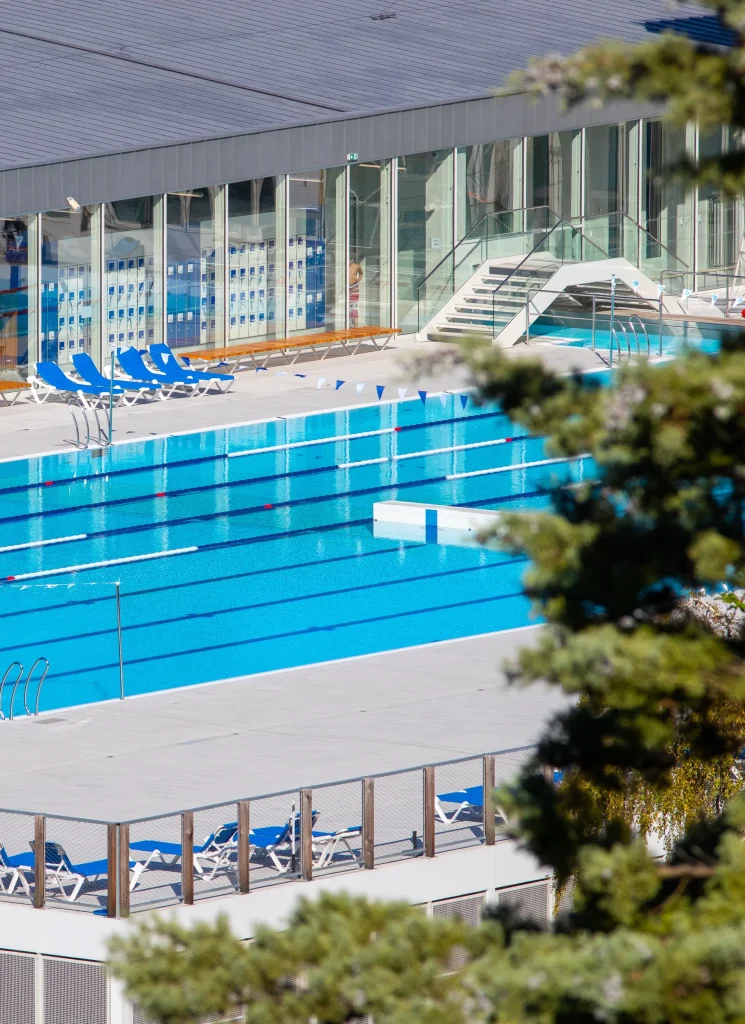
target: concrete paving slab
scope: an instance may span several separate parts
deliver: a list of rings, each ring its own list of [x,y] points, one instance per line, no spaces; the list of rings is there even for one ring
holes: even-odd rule
[[[541,686],[524,689],[508,687],[501,665],[523,645],[534,642],[540,627],[532,627],[238,679],[51,713],[35,718],[0,723],[0,774],[3,808],[120,821],[305,787],[532,744],[549,714],[563,704],[564,697]]]

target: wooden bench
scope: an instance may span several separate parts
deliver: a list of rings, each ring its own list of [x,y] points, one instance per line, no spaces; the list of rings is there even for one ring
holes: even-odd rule
[[[13,406],[23,393],[30,392],[31,386],[25,382],[4,379],[0,379],[0,399],[6,406]]]
[[[224,347],[183,352],[176,350],[176,354],[192,363],[201,363],[208,367],[226,363],[233,371],[245,363],[257,368],[264,367],[273,355],[281,355],[289,365],[294,363],[303,351],[310,349],[322,359],[336,346],[342,347],[346,354],[355,354],[363,342],[371,340],[375,348],[382,351],[388,343],[401,330],[390,327],[371,326],[324,333],[299,335],[285,338],[243,343]],[[378,339],[384,339],[382,345],[378,344]]]

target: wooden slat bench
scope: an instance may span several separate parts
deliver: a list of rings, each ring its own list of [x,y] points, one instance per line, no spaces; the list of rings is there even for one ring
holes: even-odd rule
[[[273,355],[281,355],[289,365],[294,363],[303,351],[311,350],[322,359],[336,346],[342,347],[347,354],[355,354],[363,342],[371,340],[377,350],[383,350],[393,336],[401,332],[397,328],[376,326],[351,328],[346,330],[313,334],[298,335],[285,338],[243,343],[224,347],[183,352],[176,350],[176,354],[192,363],[202,363],[207,367],[226,363],[232,371],[245,364],[258,368],[265,366]],[[383,344],[378,344],[378,339],[383,339]]]
[[[0,379],[0,399],[6,406],[13,406],[17,400],[21,397],[21,395],[30,391],[30,386],[27,382],[4,379]]]

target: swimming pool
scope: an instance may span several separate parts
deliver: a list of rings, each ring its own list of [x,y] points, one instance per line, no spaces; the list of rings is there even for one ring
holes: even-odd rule
[[[522,626],[531,622],[521,583],[525,562],[491,550],[374,538],[371,507],[376,500],[396,499],[512,509],[545,507],[545,486],[553,476],[579,478],[583,465],[525,466],[546,457],[543,440],[527,438],[500,410],[448,395],[307,415],[113,446],[102,453],[78,452],[0,463],[0,673],[14,659],[28,668],[41,655],[51,666],[41,697],[41,710],[115,698],[120,686],[114,581],[120,581],[125,693],[130,695]],[[2,707],[7,716],[11,689],[6,685]],[[16,715],[23,710],[20,691],[15,702]]]

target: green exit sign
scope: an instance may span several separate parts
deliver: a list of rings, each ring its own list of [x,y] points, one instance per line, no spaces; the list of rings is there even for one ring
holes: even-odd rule
[[[347,161],[351,163],[353,162],[357,162],[359,158],[358,153],[353,152],[347,154]]]

